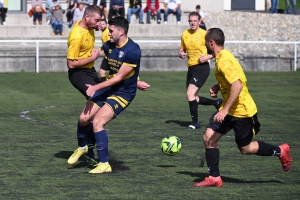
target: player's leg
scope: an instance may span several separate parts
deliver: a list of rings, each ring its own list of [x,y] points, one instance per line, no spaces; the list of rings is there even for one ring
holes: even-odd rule
[[[287,144],[283,144],[279,146],[272,145],[261,141],[251,141],[260,130],[260,124],[257,118],[257,113],[253,117],[247,118],[234,118],[234,123],[233,127],[235,134],[235,138],[237,145],[239,149],[242,154],[255,154],[259,156],[277,156],[281,162],[284,171],[288,171],[290,168],[292,162],[292,158],[290,156],[290,148]]]
[[[195,85],[191,83],[189,83],[187,89],[187,96],[189,107],[190,112],[192,120],[191,124],[186,128],[193,129],[195,129],[200,128],[200,124],[198,120],[198,105],[197,101],[195,97],[197,95],[199,88]]]
[[[220,178],[219,165],[219,154],[218,140],[231,129],[231,118],[233,117],[227,116],[226,116],[222,124],[218,122],[214,121],[214,116],[219,112],[215,112],[209,120],[209,122],[206,127],[206,131],[203,136],[203,140],[205,147],[205,156],[207,165],[209,172],[209,177],[207,177],[202,181],[193,185],[196,187],[208,187],[210,186],[221,187],[223,183],[221,177]]]
[[[97,112],[98,112],[99,108],[98,106],[88,101],[80,115],[77,127],[77,133],[78,147],[70,157],[68,160],[68,164],[75,164],[82,155],[88,152],[88,147],[87,142],[88,144],[88,138],[87,140],[90,131],[92,127],[91,122],[90,124],[91,121],[94,117]]]

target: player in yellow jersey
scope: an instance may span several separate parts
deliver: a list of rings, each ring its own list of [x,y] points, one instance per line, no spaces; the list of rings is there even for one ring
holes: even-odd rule
[[[194,184],[195,187],[206,187],[210,186],[221,187],[223,184],[219,170],[219,147],[217,143],[221,136],[233,129],[235,137],[235,141],[239,149],[242,154],[255,154],[259,156],[277,156],[281,163],[284,171],[289,171],[293,159],[290,156],[290,148],[288,144],[281,144],[280,146],[276,146],[260,141],[251,141],[260,130],[260,124],[257,117],[257,108],[253,99],[248,90],[246,77],[243,70],[238,61],[232,54],[232,53],[224,48],[225,37],[223,31],[218,28],[210,28],[206,35],[206,46],[212,53],[216,60],[215,70],[215,74],[218,84],[214,85],[210,90],[211,97],[216,98],[219,90],[221,92],[223,99],[223,103],[217,112],[212,115],[207,126],[203,138],[206,150],[205,152],[206,160],[209,172],[209,177],[205,178],[205,180]]]
[[[107,23],[106,19],[101,19],[100,24],[100,29],[102,32],[101,38],[102,44],[102,45],[106,42],[110,40],[110,38],[108,34],[109,34],[109,29],[107,27]],[[105,59],[103,59],[100,66],[99,74],[102,81],[105,81],[106,79],[106,71],[108,70],[108,66],[106,62],[103,60]],[[103,50],[101,46],[101,54],[103,54]]]
[[[198,94],[199,89],[203,86],[209,75],[210,71],[210,67],[208,61],[212,56],[207,54],[207,50],[205,44],[205,37],[206,31],[199,28],[201,18],[199,12],[191,12],[189,15],[189,19],[190,29],[185,30],[182,35],[181,40],[181,46],[179,52],[179,57],[183,59],[187,58],[188,69],[187,76],[186,84],[187,90],[187,97],[189,105],[192,122],[187,128],[193,129],[200,128],[200,124],[198,120],[198,104],[205,105],[214,105],[218,109],[221,103],[221,99],[216,100],[210,99],[203,97],[199,97]]]

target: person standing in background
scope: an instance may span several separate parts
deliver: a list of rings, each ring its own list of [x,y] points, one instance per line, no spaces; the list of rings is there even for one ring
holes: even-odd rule
[[[291,3],[293,10],[293,14],[295,14],[296,16],[297,12],[297,8],[296,4],[297,4],[296,0],[285,0],[286,4],[286,10],[287,14],[291,14],[290,9],[290,3]]]

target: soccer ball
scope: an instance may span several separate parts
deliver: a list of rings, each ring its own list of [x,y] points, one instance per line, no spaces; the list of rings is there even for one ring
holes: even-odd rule
[[[162,140],[161,145],[161,149],[163,153],[169,156],[173,156],[180,152],[181,148],[181,141],[178,137],[174,136],[167,136]]]

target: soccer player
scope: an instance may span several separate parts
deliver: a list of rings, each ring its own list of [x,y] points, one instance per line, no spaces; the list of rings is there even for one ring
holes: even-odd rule
[[[203,86],[209,75],[210,71],[210,67],[208,61],[212,56],[207,54],[207,50],[205,46],[205,37],[206,31],[199,28],[201,15],[197,12],[191,12],[189,15],[189,19],[190,29],[185,30],[182,35],[181,40],[181,46],[178,54],[180,58],[184,59],[187,57],[188,70],[187,75],[186,85],[187,89],[187,97],[189,105],[192,122],[187,128],[191,129],[195,129],[200,128],[200,124],[198,120],[198,104],[207,105],[214,105],[217,109],[221,105],[222,99],[215,100],[203,97],[198,96],[199,89]]]
[[[111,172],[112,168],[108,162],[108,136],[104,126],[119,114],[126,108],[127,108],[136,95],[137,79],[140,68],[141,51],[138,44],[131,40],[127,35],[129,27],[129,22],[123,17],[119,16],[109,20],[109,31],[110,41],[104,43],[103,48],[105,55],[106,55],[109,68],[109,73],[108,80],[96,85],[87,84],[88,88],[86,92],[90,97],[79,118],[78,139],[78,144],[79,148],[74,152],[68,160],[68,164],[74,164],[78,160],[80,156],[84,154],[88,151],[87,140],[88,131],[87,127],[93,118],[93,127],[96,140],[96,147],[99,160],[99,164],[92,170],[88,173],[94,174],[98,174]]]
[[[224,49],[225,36],[222,30],[218,28],[210,28],[205,36],[207,49],[212,52],[212,56],[216,58],[215,73],[218,84],[214,85],[210,90],[211,97],[216,98],[219,90],[221,92],[224,101],[218,111],[212,115],[207,126],[203,138],[206,150],[205,149],[206,160],[209,172],[209,177],[205,178],[205,180],[194,184],[195,187],[206,187],[210,186],[221,187],[223,184],[219,170],[219,151],[218,140],[225,134],[232,129],[233,129],[235,136],[235,141],[239,149],[242,154],[255,154],[259,156],[274,156],[278,157],[282,165],[284,171],[289,171],[293,159],[290,156],[290,148],[288,144],[281,144],[280,146],[276,146],[260,141],[252,141],[253,137],[260,131],[260,124],[257,115],[257,108],[253,99],[248,90],[246,77],[242,68],[237,60],[230,51]]]
[[[107,23],[106,19],[101,19],[100,24],[100,30],[102,31],[101,40],[103,45],[105,42],[110,40],[109,34],[108,36],[109,31],[107,27]],[[108,69],[108,67],[107,62],[103,61],[105,60],[103,59],[100,67],[99,74],[102,81],[105,81],[106,79],[106,72]],[[103,54],[103,49],[101,46],[101,49],[100,54]]]

